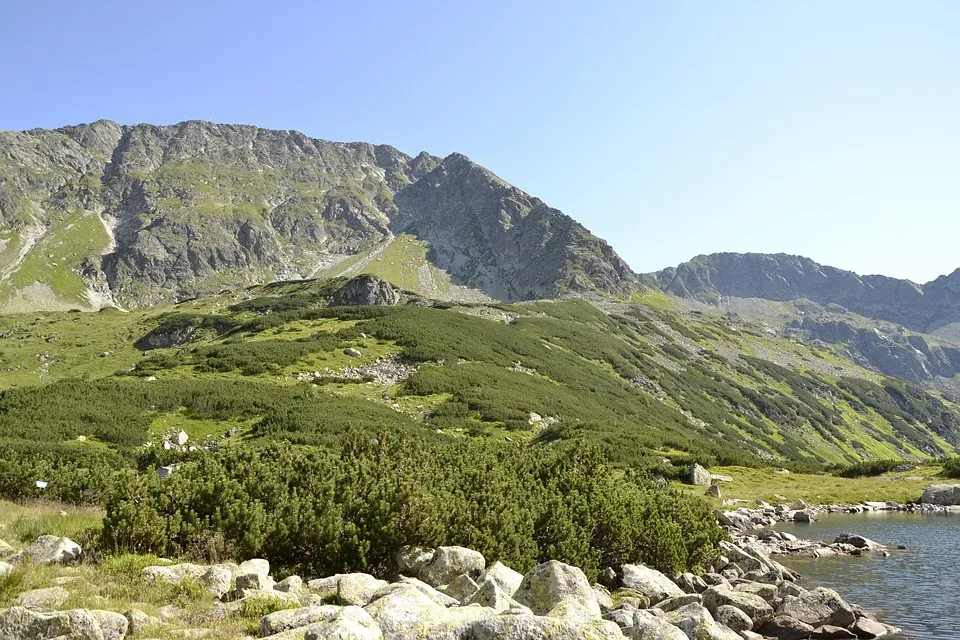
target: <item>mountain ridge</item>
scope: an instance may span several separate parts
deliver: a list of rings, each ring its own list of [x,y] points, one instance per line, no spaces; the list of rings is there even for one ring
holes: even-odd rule
[[[623,294],[635,288],[635,275],[609,245],[576,221],[455,152],[442,159],[424,152],[412,157],[388,145],[329,142],[294,132],[193,120],[171,125],[124,125],[104,120],[56,129],[0,133],[0,301],[5,310],[96,308],[105,304],[140,306],[215,292],[223,288],[328,274],[341,263],[380,249],[404,233],[415,235],[423,254],[411,272],[430,281],[424,288],[435,297],[468,295],[507,300],[550,298],[586,293]]]

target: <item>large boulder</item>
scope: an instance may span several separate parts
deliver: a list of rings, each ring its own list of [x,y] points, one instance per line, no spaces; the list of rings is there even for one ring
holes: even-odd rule
[[[382,588],[374,595],[374,599],[392,591],[393,589],[405,586],[413,586],[419,590],[436,603],[444,607],[455,606],[459,604],[457,600],[420,580],[405,576],[400,576],[398,582],[386,586]]]
[[[476,581],[467,574],[461,574],[448,585],[443,588],[443,593],[462,603],[478,590],[478,585]]]
[[[387,281],[373,275],[362,275],[351,279],[333,294],[330,304],[337,306],[377,305],[388,306],[397,305],[401,300],[401,294]]]
[[[513,599],[510,594],[503,590],[497,582],[489,577],[481,582],[476,591],[463,601],[464,605],[476,604],[481,606],[490,608],[499,613],[505,611],[513,609],[530,612],[530,609],[520,604]]]
[[[401,574],[417,576],[421,570],[433,560],[436,552],[434,549],[412,546],[404,546],[395,552],[394,557],[398,570]]]
[[[210,567],[200,576],[199,581],[214,597],[221,598],[231,590],[233,579],[233,572],[230,567],[222,565],[215,565]]]
[[[31,562],[37,564],[65,564],[75,562],[80,560],[82,553],[81,547],[76,543],[68,538],[49,535],[42,535],[37,538],[26,550],[10,559],[10,563],[14,565],[25,562]]]
[[[434,587],[447,584],[463,573],[473,577],[479,577],[484,570],[486,562],[482,554],[476,551],[462,547],[451,546],[437,548],[431,560],[424,566],[420,570],[417,577],[421,580]]]
[[[843,627],[848,627],[856,621],[857,617],[855,610],[839,596],[836,591],[823,587],[803,592],[800,596],[785,596],[776,612],[778,616],[784,615],[815,627],[823,625],[833,625]]]
[[[179,564],[170,565],[148,566],[143,568],[142,575],[147,581],[156,581],[177,584],[188,579],[199,581],[207,572],[210,567],[189,563],[181,563]]]
[[[688,481],[691,485],[709,487],[712,483],[712,476],[705,468],[695,462],[688,468]]]
[[[743,631],[751,631],[754,626],[753,620],[743,611],[736,607],[729,605],[718,606],[715,616],[716,621],[739,633]]]
[[[640,593],[648,598],[651,604],[655,604],[669,597],[680,596],[685,592],[665,575],[657,570],[638,564],[627,564],[622,567],[622,586]]]
[[[496,561],[484,570],[480,577],[479,582],[487,580],[491,580],[497,583],[504,592],[511,596],[516,593],[523,581],[523,575],[500,562]]]
[[[123,640],[127,635],[129,627],[129,620],[123,615],[115,612],[102,610],[92,610],[88,613],[95,619],[99,626],[104,640]]]
[[[260,636],[268,636],[284,632],[288,630],[302,628],[320,622],[325,622],[332,619],[338,614],[342,607],[331,605],[322,605],[277,611],[262,617],[260,624]]]
[[[774,616],[774,609],[762,598],[753,594],[733,590],[723,586],[713,586],[702,593],[703,604],[715,617],[720,606],[729,605],[741,610],[754,620],[760,620]]]
[[[381,629],[365,610],[355,606],[346,606],[340,610],[332,617],[322,622],[313,624],[306,629],[303,640],[380,640],[384,637]]]
[[[36,589],[23,592],[18,595],[15,600],[15,604],[26,607],[35,608],[44,608],[53,609],[58,607],[64,603],[69,597],[69,592],[62,587],[58,586],[48,588]]]
[[[516,601],[528,607],[537,615],[545,615],[563,601],[570,600],[580,602],[592,613],[598,617],[601,613],[590,583],[580,569],[557,561],[551,560],[536,567],[525,575],[520,587],[514,595]]]
[[[677,627],[670,623],[663,614],[658,615],[656,611],[618,609],[605,614],[604,618],[614,622],[621,627],[622,634],[628,638],[639,640],[687,640],[686,634]]]
[[[714,620],[709,611],[701,605],[693,603],[667,613],[667,620],[682,631],[689,640],[741,640],[740,636],[732,630]]]
[[[960,505],[960,484],[933,484],[926,488],[921,497],[921,503],[947,506]]]
[[[85,640],[104,640],[104,635],[95,617],[85,610],[57,611],[39,611],[17,606],[0,611],[0,640],[48,640],[52,639]]]
[[[462,624],[475,621],[490,615],[493,611],[478,606],[458,607],[448,608],[436,603],[413,585],[402,585],[375,600],[365,608],[384,634],[392,640],[408,640],[433,637],[443,637],[437,630],[446,628],[453,638],[452,631]]]
[[[372,599],[374,594],[388,583],[371,575],[362,573],[341,575],[337,585],[337,596],[340,604],[362,607],[367,605]]]
[[[777,615],[777,616],[765,622],[760,628],[760,632],[765,636],[775,637],[779,640],[803,640],[809,638],[814,631],[814,627],[804,622],[787,615]]]
[[[432,636],[478,640],[615,640],[623,637],[614,624],[601,621],[584,625],[573,621],[550,617],[536,616],[528,614],[505,614],[503,615],[487,616],[463,625],[449,636]],[[663,640],[675,640],[666,636]],[[650,640],[659,640],[652,636]]]

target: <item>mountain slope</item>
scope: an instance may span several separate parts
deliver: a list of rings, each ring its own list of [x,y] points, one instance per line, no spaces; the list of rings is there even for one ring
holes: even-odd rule
[[[298,133],[192,121],[170,126],[126,126],[102,121],[50,131],[0,132],[0,308],[7,310],[94,308],[114,302],[124,306],[142,306],[219,291],[224,288],[352,270],[363,272],[379,251],[405,232],[423,249],[407,268],[424,276],[395,284],[423,291],[434,297],[524,299],[593,292],[620,294],[633,289],[635,277],[613,250],[581,225],[456,153],[443,160],[425,153],[412,157],[388,146],[315,140]]]

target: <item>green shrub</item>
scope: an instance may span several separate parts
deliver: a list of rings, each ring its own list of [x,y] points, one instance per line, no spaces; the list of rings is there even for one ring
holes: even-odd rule
[[[879,476],[890,471],[897,466],[904,462],[901,460],[868,460],[851,465],[841,469],[838,473],[841,477],[848,478]]]
[[[960,478],[960,457],[953,457],[946,459],[943,463],[943,476],[950,478]]]

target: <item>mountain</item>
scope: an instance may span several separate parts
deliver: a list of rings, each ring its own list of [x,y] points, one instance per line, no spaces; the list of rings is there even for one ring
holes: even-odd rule
[[[442,159],[425,153],[411,157],[390,146],[317,140],[296,132],[192,121],[170,126],[123,126],[107,121],[52,130],[0,133],[0,310],[98,308],[107,305],[137,307],[271,281],[367,273],[381,275],[401,287],[442,299],[519,300],[589,293],[624,294],[634,289],[635,276],[609,245],[569,217],[507,183],[459,153]]]
[[[755,319],[762,318],[780,325],[788,336],[814,343],[839,345],[846,357],[884,373],[919,382],[939,381],[955,391],[958,386],[955,379],[960,373],[960,269],[923,285],[879,275],[861,276],[855,273],[819,264],[808,258],[783,254],[719,253],[697,257],[690,261],[640,278],[645,282],[667,293]],[[762,304],[758,301],[769,301],[778,305]]]

